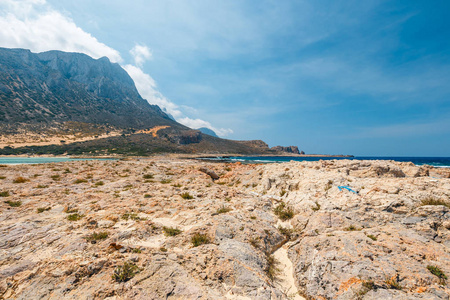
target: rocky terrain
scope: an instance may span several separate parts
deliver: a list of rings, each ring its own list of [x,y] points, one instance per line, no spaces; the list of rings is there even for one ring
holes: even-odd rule
[[[450,287],[447,277],[450,273],[450,170],[388,161],[370,161],[342,160],[256,165],[209,163],[166,156],[122,161],[89,161],[0,167],[0,299],[327,299],[449,299]]]

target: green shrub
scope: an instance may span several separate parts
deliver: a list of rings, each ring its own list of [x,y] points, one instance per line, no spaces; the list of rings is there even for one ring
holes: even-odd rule
[[[74,184],[77,184],[89,182],[85,179],[76,179],[74,182]]]
[[[122,219],[127,220],[131,219],[132,220],[138,221],[143,220],[143,219],[139,217],[137,213],[131,212],[130,213],[126,213],[122,215]]]
[[[12,207],[18,207],[22,205],[22,202],[20,201],[13,201],[9,200],[4,202],[8,204]]]
[[[193,196],[191,195],[187,192],[183,193],[182,192],[181,197],[184,199],[193,199]]]
[[[385,282],[389,289],[394,289],[399,290],[403,289],[403,288],[398,281],[398,280],[394,275],[394,277],[386,279]]]
[[[226,213],[232,211],[232,209],[228,207],[223,206],[221,207],[217,210],[215,214],[219,214]]]
[[[143,178],[146,179],[153,179],[154,177],[154,175],[152,174],[147,174],[143,175]]]
[[[321,206],[317,201],[315,202],[316,206],[314,207],[312,207],[313,212],[314,211],[316,211],[320,210]]]
[[[163,179],[165,180],[161,180],[160,183],[163,184],[167,184],[172,182],[172,180],[170,179]]]
[[[149,194],[144,194],[144,198],[150,198],[153,197]]]
[[[200,246],[201,245],[210,243],[210,238],[205,234],[196,233],[193,237],[192,235],[191,241],[194,247]]]
[[[275,215],[276,215],[283,221],[285,221],[293,218],[294,214],[294,211],[292,207],[288,206],[283,202],[281,202],[274,210]]]
[[[445,274],[440,268],[436,266],[428,265],[427,268],[431,273],[439,278],[442,282],[446,280],[447,280],[447,276]]]
[[[81,215],[77,213],[72,213],[74,214],[69,214],[67,217],[68,220],[71,221],[77,221],[83,218],[83,215]]]
[[[362,229],[359,229],[355,226],[354,225],[350,225],[349,227],[343,229],[346,231],[359,231]]]
[[[377,241],[377,237],[373,235],[369,234],[369,235],[366,236],[374,241]]]
[[[51,178],[52,179],[55,181],[59,181],[60,179],[60,175],[52,175]]]
[[[37,212],[40,213],[45,212],[43,211],[47,211],[51,209],[51,207],[45,207],[47,208],[42,207],[41,208],[37,208]]]
[[[0,180],[6,179],[6,176],[0,176]]]
[[[48,188],[48,185],[40,185],[36,186],[36,188],[41,188],[39,189],[44,188]]]
[[[135,276],[140,271],[138,267],[134,264],[130,262],[126,262],[122,265],[116,267],[112,276],[112,279],[118,282],[125,282],[129,280]]]
[[[9,197],[10,195],[9,191],[4,191],[0,192],[0,197]]]
[[[274,281],[280,271],[280,270],[278,267],[279,262],[277,261],[273,255],[266,255],[267,266],[266,266],[264,270],[266,274],[271,281]]]
[[[280,193],[280,197],[283,197],[287,192],[284,190],[283,189]]]
[[[104,184],[104,182],[103,181],[99,181],[94,184],[96,186],[103,186]]]
[[[164,226],[163,229],[164,232],[166,236],[175,236],[181,233],[183,231],[177,228],[169,227]]]
[[[84,238],[88,241],[97,241],[106,239],[108,236],[108,232],[98,232],[100,233],[95,232]]]

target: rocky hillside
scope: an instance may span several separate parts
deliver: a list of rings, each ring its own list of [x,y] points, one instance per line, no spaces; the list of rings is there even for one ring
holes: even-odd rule
[[[51,51],[36,54],[24,49],[12,49],[0,48],[0,125],[7,125],[39,124],[43,125],[69,121],[108,125],[120,128],[129,128],[140,129],[158,125],[182,126],[172,120],[157,106],[151,105],[139,95],[131,78],[118,64],[112,63],[105,57],[96,60],[86,55],[78,53],[67,53],[59,51]]]
[[[90,161],[1,167],[0,240],[0,299],[11,299],[240,299],[449,299],[450,251],[450,170],[384,161],[326,161],[255,165],[208,163],[166,157],[125,161]]]

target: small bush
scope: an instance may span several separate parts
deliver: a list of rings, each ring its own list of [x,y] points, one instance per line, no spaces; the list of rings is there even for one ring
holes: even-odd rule
[[[438,267],[436,266],[428,265],[427,268],[431,273],[439,278],[442,283],[446,280],[448,279],[444,272]]]
[[[447,207],[450,208],[450,203],[443,200],[434,198],[432,197],[428,197],[428,198],[421,200],[421,206],[430,205],[442,205]]]
[[[283,235],[286,236],[287,239],[290,240],[294,233],[294,230],[290,228],[287,228],[281,226],[281,224],[278,228],[279,232]]]
[[[160,251],[163,252],[167,252],[168,250],[164,247],[160,247]]]
[[[108,236],[108,232],[98,232],[100,233],[95,232],[86,237],[84,238],[88,241],[97,241],[106,239]]]
[[[53,175],[52,174],[51,179],[55,181],[59,181],[60,179],[60,175]]]
[[[153,197],[149,194],[146,194],[145,193],[144,198],[150,198]]]
[[[283,197],[287,192],[284,190],[283,189],[280,193],[280,197]]]
[[[397,276],[394,276],[394,277],[386,279],[385,282],[389,289],[394,289],[399,290],[403,289],[403,288],[398,281]]]
[[[9,197],[10,195],[9,191],[4,191],[0,192],[0,197]]]
[[[259,242],[259,238],[257,237],[253,237],[249,239],[249,242],[254,248],[259,249],[260,245]]]
[[[179,228],[168,227],[164,226],[163,229],[164,232],[166,236],[175,236],[183,232],[181,231],[183,230],[177,229]]]
[[[132,251],[134,253],[140,253],[143,251],[139,248],[133,248]]]
[[[112,279],[118,282],[125,282],[129,280],[135,276],[140,271],[138,267],[134,264],[130,262],[126,262],[122,265],[116,267],[112,276]]]
[[[172,180],[170,179],[163,179],[165,180],[161,180],[160,183],[163,184],[167,184],[172,182]]]
[[[8,204],[12,207],[18,207],[22,205],[22,202],[20,201],[13,201],[9,200],[4,202]]]
[[[96,186],[103,186],[104,184],[104,182],[103,181],[99,181],[94,184]]]
[[[24,183],[29,181],[29,179],[19,176],[20,177],[15,178],[13,181],[13,183]]]
[[[0,180],[6,179],[6,176],[0,176]]]
[[[83,218],[83,215],[77,214],[79,213],[75,213],[73,214],[69,214],[67,217],[68,220],[71,221],[77,221]]]
[[[143,175],[143,178],[146,179],[153,179],[154,177],[154,175],[152,174],[147,174]]]
[[[226,213],[232,211],[232,209],[228,207],[223,206],[217,210],[215,214],[219,214]]]
[[[274,210],[275,215],[276,215],[283,221],[285,221],[293,218],[294,214],[293,208],[289,206],[285,206],[287,205],[283,202],[281,202]]]
[[[187,192],[183,193],[181,195],[182,198],[187,200],[189,199],[193,199],[193,196],[191,195]]]
[[[36,188],[40,188],[40,189],[44,188],[48,188],[48,185],[40,185],[36,186]]]
[[[316,211],[320,210],[321,206],[317,201],[315,202],[316,206],[314,207],[312,207],[313,212],[314,211]]]
[[[47,208],[42,207],[41,208],[37,208],[37,212],[40,213],[45,212],[43,211],[47,211],[51,209],[51,207],[45,207]]]
[[[278,267],[279,262],[277,261],[273,255],[266,255],[267,266],[266,267],[264,270],[266,274],[271,281],[274,281],[280,270]]]
[[[89,182],[85,179],[76,179],[74,182],[74,184],[77,184]]]
[[[377,241],[377,237],[373,235],[369,235],[371,234],[368,235],[366,236],[374,241]]]
[[[122,215],[122,219],[127,220],[131,219],[132,220],[138,221],[143,220],[137,215],[139,214],[135,213],[131,212],[132,213],[126,213]]]
[[[191,241],[194,247],[197,247],[201,245],[210,243],[210,238],[205,234],[204,234],[197,233],[192,236]]]
[[[350,225],[349,227],[343,229],[346,231],[359,231],[362,229],[359,229],[355,226],[354,225]]]

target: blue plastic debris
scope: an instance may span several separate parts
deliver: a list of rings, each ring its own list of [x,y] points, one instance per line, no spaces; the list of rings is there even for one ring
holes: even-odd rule
[[[348,186],[338,186],[339,191],[342,191],[342,189],[347,189],[347,190],[352,192],[356,194],[357,194],[359,193],[355,191]]]

